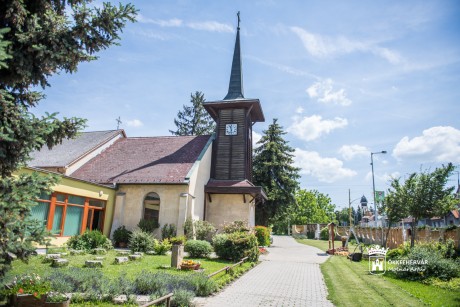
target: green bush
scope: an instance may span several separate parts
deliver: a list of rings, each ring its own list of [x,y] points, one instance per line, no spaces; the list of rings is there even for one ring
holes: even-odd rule
[[[193,286],[193,288],[197,296],[207,296],[217,291],[218,289],[218,285],[214,279],[207,277],[207,275],[203,273],[199,273],[201,274],[195,274],[189,275],[190,279],[190,282]]]
[[[323,240],[329,240],[329,230],[327,226],[323,228],[322,227],[320,234],[320,239]]]
[[[213,246],[216,253],[220,258],[229,260],[234,261],[240,261],[243,257],[248,257],[249,261],[257,261],[259,254],[257,243],[257,238],[252,234],[244,232],[235,232],[228,234],[222,234],[216,235],[213,239]]]
[[[190,257],[195,258],[204,258],[208,256],[213,252],[212,247],[210,243],[206,241],[202,240],[188,240],[185,245],[184,248],[185,252],[189,253]]]
[[[173,297],[171,301],[171,306],[175,307],[176,306],[181,306],[179,307],[186,306],[193,306],[192,303],[193,298],[195,297],[195,293],[193,291],[182,289],[180,289],[175,292]]]
[[[422,263],[424,264],[416,265],[416,268],[424,271],[418,271],[414,268],[414,264],[408,263],[402,263],[397,265],[396,274],[399,278],[411,280],[423,280],[431,277],[435,277],[441,280],[446,281],[459,276],[460,273],[459,264],[455,261],[451,259],[445,259],[440,251],[433,250],[433,248],[422,245],[415,245],[406,257],[401,257],[398,259],[404,260],[424,262]]]
[[[173,224],[164,224],[161,230],[162,237],[163,241],[165,239],[169,239],[176,236],[177,234],[177,230],[175,225]]]
[[[131,250],[133,252],[145,252],[149,251],[154,250],[158,242],[152,234],[150,233],[145,232],[141,230],[135,230],[132,234],[129,241],[128,246]]]
[[[251,230],[250,229],[247,222],[243,221],[233,221],[235,222],[228,223],[223,226],[223,232],[227,234],[238,232],[248,232]]]
[[[119,227],[113,232],[113,239],[116,245],[120,244],[121,243],[128,243],[132,232],[126,229],[124,225]]]
[[[256,239],[257,237],[258,245],[261,246],[270,246],[270,232],[268,228],[264,226],[255,226],[254,228]]]
[[[205,240],[209,242],[212,240],[212,236],[216,233],[216,229],[212,224],[207,221],[197,220],[199,221],[194,222],[196,239],[199,240]]]
[[[150,233],[153,233],[155,229],[159,228],[159,225],[157,221],[155,220],[151,220],[141,219],[137,225],[142,231]]]
[[[159,242],[157,241],[154,247],[154,250],[156,254],[160,255],[164,255],[170,250],[171,250],[172,245],[168,239],[165,239]]]
[[[87,231],[80,235],[76,235],[71,237],[66,243],[69,248],[77,250],[91,250],[97,248],[109,249],[113,249],[112,242],[104,235],[98,230],[94,230],[92,231]]]
[[[307,232],[307,238],[310,239],[314,239],[315,237],[315,232]]]

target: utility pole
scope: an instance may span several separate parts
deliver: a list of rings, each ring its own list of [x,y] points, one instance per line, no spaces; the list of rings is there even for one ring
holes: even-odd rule
[[[375,227],[377,227],[378,217],[378,215],[376,205],[375,185],[374,173],[374,169],[373,156],[375,154],[385,154],[388,152],[386,151],[383,151],[379,152],[371,152],[371,159],[372,175],[373,191],[374,209],[374,215]]]

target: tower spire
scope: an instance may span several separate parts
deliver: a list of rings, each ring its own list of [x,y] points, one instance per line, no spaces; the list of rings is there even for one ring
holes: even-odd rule
[[[238,21],[237,32],[234,50],[232,65],[228,92],[224,99],[225,100],[240,99],[244,99],[243,90],[243,85],[242,66],[240,44],[240,11],[237,14]]]

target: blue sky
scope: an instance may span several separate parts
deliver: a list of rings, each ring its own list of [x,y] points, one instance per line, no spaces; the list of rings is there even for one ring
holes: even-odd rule
[[[245,98],[260,98],[267,122],[254,125],[256,139],[275,117],[287,132],[286,138],[295,151],[296,164],[302,169],[301,187],[327,193],[338,207],[348,206],[348,188],[353,200],[364,194],[372,202],[372,187],[370,152],[388,151],[386,155],[374,155],[376,190],[387,190],[390,176],[403,177],[410,173],[435,167],[448,162],[460,165],[460,2],[454,1],[157,1],[134,1],[139,11],[138,22],[127,26],[122,35],[121,44],[101,53],[98,61],[81,64],[77,73],[56,75],[50,79],[51,87],[44,90],[47,97],[34,112],[57,112],[66,117],[76,116],[88,119],[88,131],[116,129],[116,118],[120,116],[128,136],[151,136],[168,135],[178,110],[188,103],[192,92],[202,91],[208,101],[221,100],[227,93],[236,26],[236,12],[241,10],[241,36]],[[458,179],[456,173],[448,183],[455,185]]]

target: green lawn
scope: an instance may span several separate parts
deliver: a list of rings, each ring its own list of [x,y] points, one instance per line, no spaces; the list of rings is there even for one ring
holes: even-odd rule
[[[85,260],[93,260],[98,256],[105,257],[102,270],[106,276],[113,278],[119,275],[120,271],[126,272],[128,278],[133,278],[144,270],[153,271],[163,270],[173,274],[190,274],[190,271],[184,271],[173,269],[162,269],[161,266],[169,266],[171,256],[167,255],[144,255],[139,261],[130,261],[119,265],[113,264],[115,257],[119,257],[115,251],[109,251],[107,255],[93,255],[89,254],[81,255],[70,255],[63,258],[69,259],[69,266],[78,267],[84,267]],[[13,261],[13,270],[9,272],[7,276],[19,275],[25,273],[35,272],[41,276],[53,269],[49,263],[43,263],[44,257],[43,255],[38,255],[40,256],[31,257],[29,263],[24,263],[20,261]],[[201,266],[206,274],[209,274],[218,270],[232,263],[231,262],[218,259],[200,259],[186,258],[201,261]]]
[[[126,276],[132,280],[143,271],[155,272],[160,271],[175,274],[196,274],[192,271],[183,271],[172,268],[163,268],[170,265],[171,255],[144,255],[141,260],[135,261],[131,261],[121,264],[114,264],[114,259],[119,255],[114,251],[109,251],[107,255],[100,255],[104,258],[102,271],[108,278],[115,278],[119,276],[121,272],[126,273]],[[11,280],[14,276],[29,273],[35,273],[41,276],[45,276],[56,269],[50,266],[50,263],[44,263],[45,255],[32,256],[27,264],[18,260],[13,262],[13,269],[7,273],[6,280]],[[212,277],[217,283],[219,287],[222,287],[253,267],[256,264],[247,262],[235,267],[229,275],[224,271]],[[203,259],[185,258],[200,261],[205,274],[210,274],[232,264],[232,262],[218,259]],[[85,260],[92,260],[99,255],[84,254],[86,255],[69,255],[64,257],[69,260],[69,267],[84,267]],[[86,305],[94,305],[103,306],[107,303],[87,303]],[[81,306],[78,303],[74,306]],[[91,267],[87,270],[93,270]]]
[[[368,273],[368,262],[364,260],[360,262],[352,262],[345,257],[339,256],[333,256],[320,266],[325,279],[329,294],[328,298],[337,306],[419,306],[423,305],[436,306],[460,306],[460,294],[455,292],[432,286],[426,285],[416,282],[408,281],[397,279],[390,274],[380,275],[372,275]],[[314,246],[323,250],[328,248],[328,241],[312,240],[296,240],[303,244]]]

